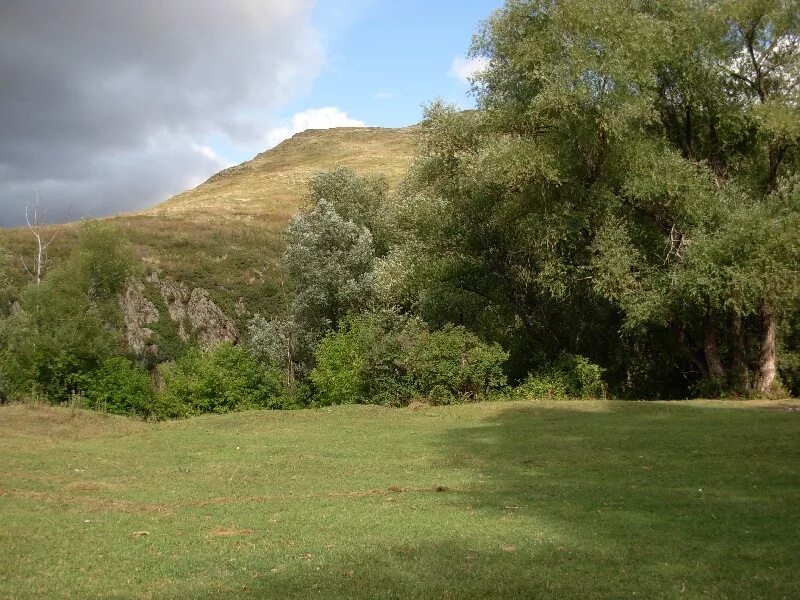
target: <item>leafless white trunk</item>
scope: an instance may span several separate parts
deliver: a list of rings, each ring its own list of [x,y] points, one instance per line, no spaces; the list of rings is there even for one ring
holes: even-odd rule
[[[56,229],[51,234],[45,231],[46,227],[46,212],[40,208],[38,191],[37,191],[32,205],[26,205],[25,213],[27,228],[29,229],[36,240],[36,247],[33,258],[33,263],[30,268],[24,258],[20,257],[23,266],[33,281],[38,285],[40,284],[44,275],[48,261],[48,250],[50,246],[56,238],[61,229]]]

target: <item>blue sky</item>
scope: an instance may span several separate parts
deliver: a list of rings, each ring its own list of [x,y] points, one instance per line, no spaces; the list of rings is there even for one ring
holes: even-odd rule
[[[359,7],[350,22],[337,27],[331,13],[342,0],[323,0],[314,11],[313,20],[323,32],[330,31],[329,64],[315,83],[312,92],[295,103],[294,107],[331,103],[369,123],[390,126],[403,126],[417,122],[421,116],[420,105],[440,96],[449,101],[467,103],[466,85],[448,74],[454,58],[465,55],[480,21],[501,4],[496,0],[418,0],[355,2]],[[390,94],[382,99],[378,94]]]
[[[395,127],[417,123],[422,115],[422,105],[438,98],[466,107],[473,105],[463,76],[469,65],[459,64],[462,77],[453,75],[454,60],[463,61],[479,23],[502,5],[502,0],[230,0],[142,0],[130,3],[104,0],[49,0],[0,2],[0,184],[0,226],[22,224],[26,205],[38,194],[52,221],[104,215],[145,208],[196,185],[223,168],[249,159],[302,129],[361,125]]]
[[[319,0],[312,12],[310,21],[321,37],[325,54],[325,63],[308,90],[299,94],[274,114],[273,120],[284,123],[288,129],[269,141],[267,146],[295,129],[287,123],[296,114],[325,107],[336,108],[350,118],[370,126],[401,127],[419,122],[422,117],[422,106],[437,98],[465,107],[474,105],[467,83],[453,71],[454,60],[465,59],[473,36],[482,21],[503,4],[501,0]],[[209,143],[221,157],[233,164],[251,158],[252,150],[229,144],[224,138],[214,137]]]

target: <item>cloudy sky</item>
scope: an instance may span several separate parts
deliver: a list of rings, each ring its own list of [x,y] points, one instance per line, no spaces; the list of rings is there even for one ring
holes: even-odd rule
[[[0,227],[23,223],[25,205],[38,193],[51,221],[109,214],[146,207],[197,184],[220,169],[243,161],[303,129],[339,126],[403,126],[419,121],[423,104],[437,97],[469,107],[468,78],[477,65],[464,57],[478,22],[502,4],[500,0],[95,0],[0,0]]]

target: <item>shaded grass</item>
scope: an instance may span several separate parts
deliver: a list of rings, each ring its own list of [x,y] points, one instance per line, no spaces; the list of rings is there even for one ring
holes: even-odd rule
[[[0,408],[0,514],[0,597],[235,597],[474,598],[496,597],[793,598],[800,594],[798,518],[800,514],[800,413],[782,410],[774,403],[714,403],[527,402],[466,405],[418,410],[353,407],[294,412],[253,412],[155,424],[60,409]]]

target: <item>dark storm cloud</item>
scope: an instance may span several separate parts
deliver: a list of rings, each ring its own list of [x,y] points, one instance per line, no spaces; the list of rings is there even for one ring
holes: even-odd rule
[[[145,207],[193,184],[225,165],[207,144],[210,136],[223,136],[242,143],[263,138],[269,113],[311,82],[322,63],[320,47],[308,22],[313,0],[0,0],[0,225],[20,224],[25,206],[37,189],[52,218],[64,218],[72,206],[72,216],[99,215]]]

